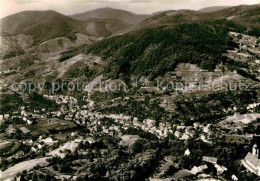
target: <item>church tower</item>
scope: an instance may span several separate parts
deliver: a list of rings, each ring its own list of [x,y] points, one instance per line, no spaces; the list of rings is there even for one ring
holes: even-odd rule
[[[257,145],[258,144],[254,144],[252,151],[252,153],[255,157],[259,159],[259,149]]]

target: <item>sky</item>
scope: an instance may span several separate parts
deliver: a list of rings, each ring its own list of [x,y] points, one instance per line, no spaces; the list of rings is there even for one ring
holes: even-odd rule
[[[158,11],[169,10],[184,9],[188,9],[197,10],[205,7],[216,6],[231,6],[245,4],[251,5],[260,3],[260,0],[0,0],[0,18],[22,11],[29,10],[54,10],[61,13],[66,15],[70,15],[87,11],[108,6],[108,7],[122,9],[130,11],[135,13],[142,14],[148,14],[153,13]]]

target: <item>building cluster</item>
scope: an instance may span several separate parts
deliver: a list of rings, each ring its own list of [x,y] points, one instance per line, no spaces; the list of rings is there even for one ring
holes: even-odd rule
[[[225,55],[229,58],[236,61],[241,62],[245,62],[249,64],[249,70],[251,74],[255,76],[259,81],[260,77],[260,59],[259,61],[260,53],[260,38],[239,33],[234,32],[230,32],[229,35],[233,38],[234,42],[238,44],[239,46],[240,47],[233,50],[228,50],[228,53]]]
[[[6,122],[7,121],[21,120],[22,121],[25,123],[30,125],[36,123],[38,118],[39,119],[44,118],[45,112],[45,110],[44,109],[40,111],[41,110],[35,110],[35,109],[32,111],[26,111],[25,107],[23,106],[21,106],[18,110],[11,113],[7,114],[0,115],[0,125]]]
[[[94,102],[89,100],[84,101],[91,103],[83,106],[78,106],[78,100],[71,96],[51,96],[45,95],[44,97],[48,99],[53,100],[61,106],[60,110],[54,111],[50,110],[46,111],[45,109],[39,110],[27,111],[26,107],[20,107],[19,110],[11,114],[6,114],[0,115],[0,123],[3,123],[8,120],[13,119],[19,119],[29,125],[31,125],[39,119],[47,119],[51,120],[53,118],[62,119],[73,122],[78,125],[87,127],[90,137],[106,135],[116,136],[117,138],[121,138],[119,145],[124,146],[132,146],[137,141],[141,139],[138,135],[125,135],[124,131],[130,128],[135,128],[152,134],[161,139],[167,137],[168,135],[172,135],[177,139],[185,141],[196,137],[206,143],[212,144],[212,136],[215,133],[211,124],[203,125],[199,123],[195,123],[191,126],[173,125],[166,122],[160,122],[156,125],[156,120],[150,119],[139,120],[138,117],[121,114],[107,114],[93,111]],[[251,154],[250,152],[242,162],[246,169],[258,175],[260,174],[260,169],[259,150],[255,145]],[[38,153],[46,146],[50,146],[58,142],[58,141],[49,135],[48,137],[40,136],[36,141],[28,140],[24,140],[22,144],[31,145],[31,152]],[[202,162],[208,163],[213,165],[217,171],[217,175],[222,175],[227,169],[226,167],[218,164],[217,162],[217,158],[204,156]],[[252,120],[258,118],[256,115],[240,115],[236,114],[231,118],[238,120],[243,123],[243,122],[248,123],[248,119]],[[185,170],[193,175],[201,173],[209,167],[205,164],[199,166],[195,166],[190,170]],[[84,138],[80,139],[77,132],[73,132],[69,135],[75,139],[77,143],[81,142]],[[11,123],[6,130],[9,135],[17,131]],[[25,134],[30,133],[30,130],[25,126],[23,126],[18,129]],[[7,159],[19,158],[23,157],[25,153],[19,152],[18,153]],[[190,156],[192,153],[187,149],[184,154],[186,156]],[[248,109],[251,109],[257,106],[256,104],[248,105]],[[236,176],[232,174],[232,180],[237,180]],[[115,99],[110,102],[117,103],[119,99]],[[88,142],[93,143],[93,139]]]

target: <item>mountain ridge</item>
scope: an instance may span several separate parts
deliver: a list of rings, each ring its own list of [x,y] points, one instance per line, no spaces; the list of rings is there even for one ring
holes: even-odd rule
[[[146,18],[150,16],[149,15],[141,14],[137,14],[124,10],[106,7],[104,8],[100,8],[84,12],[68,16],[70,17],[77,20],[85,20],[93,18],[102,18],[100,19],[107,18],[114,18],[119,19],[126,22],[127,23],[134,24],[140,22]]]
[[[248,31],[253,32],[254,35],[260,34],[259,32],[260,24],[258,19],[260,18],[260,6],[259,4],[250,6],[244,5],[231,7],[207,13],[191,10],[172,10],[155,13],[150,15],[137,15],[128,11],[110,8],[103,8],[85,12],[88,14],[94,13],[90,16],[84,18],[87,20],[77,20],[52,10],[44,11],[25,11],[8,16],[0,20],[2,26],[1,29],[2,36],[9,35],[15,36],[24,34],[28,39],[27,43],[32,41],[31,45],[26,44],[25,47],[38,45],[46,41],[60,37],[68,38],[73,43],[77,38],[76,34],[80,33],[87,36],[93,36],[96,40],[121,35],[130,32],[146,28],[150,28],[164,26],[174,26],[186,23],[200,23],[206,21],[211,21],[222,20],[231,21],[248,28]],[[20,44],[17,47],[17,40],[16,40],[10,44],[10,47],[5,47],[5,50],[14,50],[8,53],[10,55],[18,55],[12,52],[18,51],[19,54],[25,52],[24,48],[19,49]],[[110,14],[110,18],[102,16],[105,14]],[[123,13],[125,17],[118,14]],[[131,24],[134,20],[136,24]],[[126,23],[127,20],[130,23]],[[8,40],[12,40],[10,37]]]
[[[206,13],[209,12],[213,12],[228,8],[233,7],[231,6],[211,6],[213,7],[208,7],[200,9],[197,11]]]
[[[51,40],[60,41],[55,43],[57,45],[62,45],[58,48],[53,48],[57,50],[57,49],[64,50],[63,46],[64,47],[71,47],[77,39],[79,37],[78,34],[82,34],[79,36],[86,36],[82,39],[88,39],[89,37],[93,37],[92,39],[104,38],[109,36],[122,29],[125,29],[130,26],[130,25],[118,19],[97,19],[79,20],[75,20],[71,18],[54,11],[49,10],[47,11],[25,11],[12,15],[5,17],[0,20],[1,24],[1,40],[3,40],[1,47],[0,57],[6,57],[6,58],[23,54],[30,48],[34,46],[39,45],[44,42]],[[65,41],[68,45],[61,43],[61,41],[56,38],[60,38],[63,37],[69,39]],[[20,41],[21,37],[27,37],[25,38],[31,41]],[[92,41],[88,41],[84,42],[87,44]],[[76,41],[79,42],[84,43],[83,41]]]

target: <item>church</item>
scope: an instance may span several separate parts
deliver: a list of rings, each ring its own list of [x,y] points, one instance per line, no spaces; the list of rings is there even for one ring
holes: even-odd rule
[[[260,176],[260,164],[259,149],[257,145],[258,144],[255,144],[252,149],[252,153],[249,152],[246,156],[244,160],[242,160],[242,164],[243,164],[245,168],[251,172],[255,173],[256,175]]]

